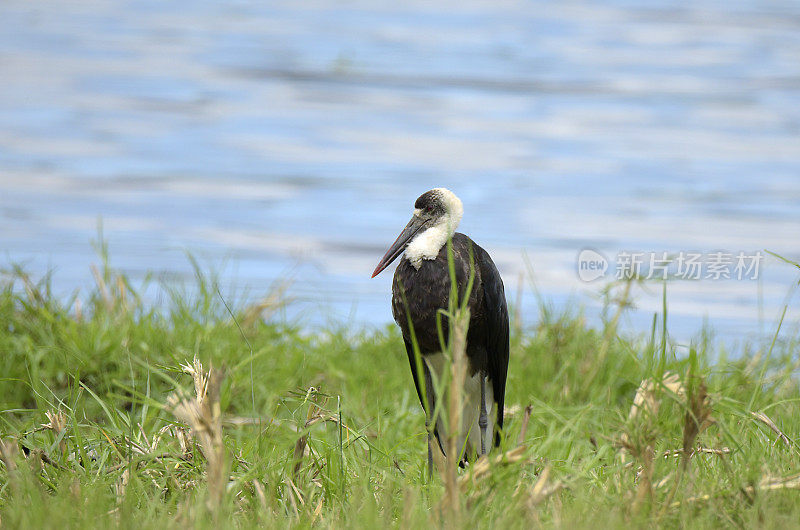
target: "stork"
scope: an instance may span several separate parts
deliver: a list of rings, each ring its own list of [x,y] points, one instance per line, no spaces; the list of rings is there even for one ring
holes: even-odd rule
[[[415,202],[412,218],[380,261],[372,275],[373,279],[403,253],[403,258],[395,270],[392,287],[392,314],[402,333],[416,390],[426,414],[426,424],[430,421],[438,398],[433,383],[432,373],[441,382],[448,364],[444,356],[437,327],[437,312],[448,309],[451,287],[447,240],[451,240],[458,296],[464,296],[470,276],[475,275],[467,303],[470,316],[466,345],[467,371],[465,382],[461,432],[456,440],[463,453],[457,457],[461,466],[487,452],[491,444],[489,418],[493,416],[494,446],[499,445],[503,422],[504,402],[509,352],[509,320],[502,279],[489,254],[464,234],[455,232],[463,213],[462,203],[454,193],[444,188],[436,188],[421,195]],[[448,423],[438,416],[433,427],[439,450],[445,455]],[[419,378],[413,344],[415,338],[422,358],[423,379]],[[447,318],[440,318],[443,336],[448,337]],[[432,467],[432,441],[429,437],[428,452],[429,472]],[[420,383],[425,384],[426,404]]]

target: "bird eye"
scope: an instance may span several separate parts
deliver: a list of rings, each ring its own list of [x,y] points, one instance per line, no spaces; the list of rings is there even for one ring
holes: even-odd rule
[[[428,205],[427,207],[426,205],[425,211],[429,213],[433,212],[434,207],[432,206],[434,205]]]

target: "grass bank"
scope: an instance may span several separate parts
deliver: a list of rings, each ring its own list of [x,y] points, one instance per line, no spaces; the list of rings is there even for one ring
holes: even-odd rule
[[[268,317],[281,297],[270,296],[260,305],[226,308],[212,280],[198,271],[197,290],[172,290],[164,307],[144,306],[127,279],[104,267],[95,274],[97,287],[86,296],[65,301],[53,295],[47,279],[34,281],[17,269],[0,289],[0,524],[6,528],[116,526],[142,528],[188,527],[438,527],[455,513],[460,525],[501,528],[614,526],[795,527],[800,516],[800,415],[798,411],[798,338],[776,331],[775,340],[753,345],[740,358],[730,359],[706,340],[677,346],[665,331],[667,305],[641,337],[618,336],[616,323],[630,295],[627,284],[612,288],[605,326],[592,330],[579,314],[559,314],[542,305],[539,325],[513,330],[507,399],[507,429],[502,451],[460,473],[458,506],[449,506],[441,480],[426,481],[424,417],[414,392],[401,339],[393,326],[371,332],[332,328],[311,333]]]

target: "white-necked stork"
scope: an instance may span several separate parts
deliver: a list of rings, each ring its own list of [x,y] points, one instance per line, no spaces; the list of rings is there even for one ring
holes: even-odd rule
[[[480,454],[485,454],[491,445],[490,433],[494,432],[494,445],[499,445],[503,423],[504,401],[509,353],[509,320],[502,279],[488,253],[465,235],[454,232],[463,214],[462,202],[455,194],[445,188],[437,188],[423,194],[415,201],[413,217],[377,265],[372,277],[377,275],[404,253],[403,258],[395,271],[392,288],[392,311],[394,319],[401,329],[417,393],[429,419],[437,401],[431,373],[441,382],[448,365],[443,355],[437,325],[437,312],[441,309],[447,310],[451,291],[451,280],[448,262],[447,240],[451,237],[457,287],[460,297],[465,293],[474,263],[474,281],[467,304],[470,314],[466,350],[467,364],[461,428],[457,442],[464,452],[458,458],[462,466]],[[420,385],[409,320],[420,351],[429,406],[425,404]],[[440,414],[433,429],[440,449],[445,454],[448,423]],[[448,337],[447,318],[440,317],[444,337]],[[431,443],[429,443],[428,462],[432,467]],[[494,429],[488,430],[489,419],[493,416]]]

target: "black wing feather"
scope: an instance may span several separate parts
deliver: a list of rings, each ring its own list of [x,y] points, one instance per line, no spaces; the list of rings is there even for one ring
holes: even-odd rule
[[[486,320],[486,333],[487,367],[488,375],[491,380],[494,398],[497,406],[495,441],[496,447],[500,442],[500,432],[503,426],[504,402],[509,356],[509,319],[503,281],[496,267],[488,253],[476,244],[476,260],[479,266],[484,294],[483,301]]]

